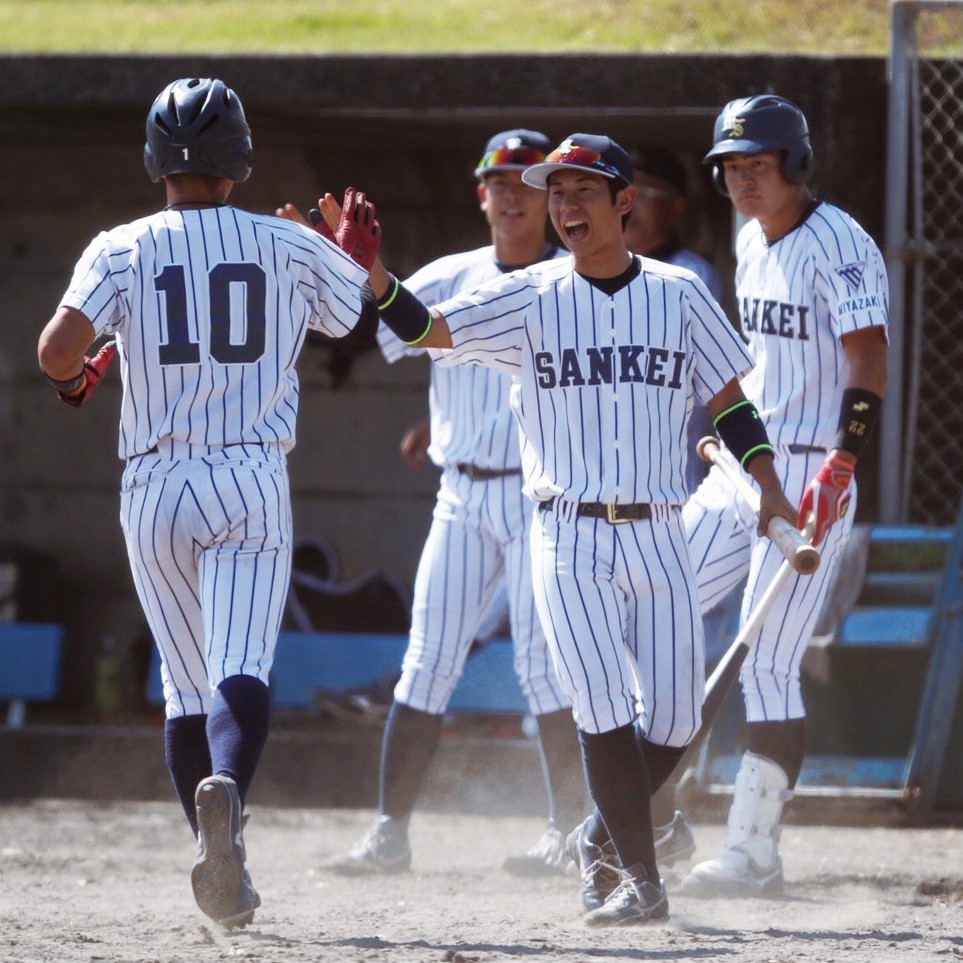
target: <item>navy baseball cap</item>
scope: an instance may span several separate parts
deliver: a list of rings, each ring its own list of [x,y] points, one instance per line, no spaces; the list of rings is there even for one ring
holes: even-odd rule
[[[548,137],[540,132],[524,129],[514,129],[499,133],[490,138],[486,146],[485,151],[474,172],[477,178],[495,171],[508,170],[523,170],[534,164],[542,162],[552,146]]]
[[[632,162],[636,172],[647,177],[664,182],[681,194],[686,194],[686,174],[683,165],[675,155],[664,148],[653,145],[639,145],[631,151]]]
[[[547,190],[547,180],[552,173],[559,170],[576,169],[587,171],[612,179],[621,179],[627,186],[633,183],[633,166],[628,152],[608,136],[576,133],[566,138],[559,146],[547,155],[544,162],[536,164],[523,171],[522,178],[526,184]]]

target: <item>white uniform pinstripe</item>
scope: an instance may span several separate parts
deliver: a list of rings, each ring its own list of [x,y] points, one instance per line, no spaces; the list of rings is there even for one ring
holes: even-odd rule
[[[745,393],[756,405],[777,452],[776,468],[788,499],[798,501],[834,443],[843,391],[849,378],[849,366],[840,339],[848,333],[887,323],[888,285],[882,257],[875,243],[850,216],[830,204],[820,203],[799,226],[771,246],[767,244],[757,221],[751,221],[741,230],[737,244],[737,294],[742,328],[757,364],[742,383]],[[805,713],[800,690],[799,667],[856,512],[855,481],[848,515],[831,528],[821,548],[822,564],[813,576],[795,577],[777,602],[743,668],[741,677],[749,722],[800,719]],[[768,540],[756,538],[753,518],[715,467],[683,512],[693,561],[698,571],[699,597],[706,611],[749,574],[742,607],[743,619],[770,581],[781,559]]]
[[[118,455],[127,461],[122,484],[121,518],[137,592],[161,654],[167,718],[207,712],[213,688],[230,675],[247,674],[268,682],[290,571],[291,508],[285,454],[294,444],[299,388],[294,366],[309,327],[337,337],[353,329],[361,310],[360,289],[367,276],[345,254],[310,230],[284,220],[227,207],[161,212],[98,235],[83,254],[61,304],[80,310],[92,321],[96,335],[116,334],[123,386]]]
[[[643,728],[651,742],[683,746],[698,728],[703,682],[703,635],[679,511],[686,497],[684,473],[687,419],[695,399],[705,403],[751,364],[743,346],[703,283],[688,271],[643,258],[639,275],[611,297],[575,273],[570,256],[509,275],[481,290],[461,295],[439,306],[451,331],[453,350],[435,353],[442,363],[490,365],[513,375],[512,404],[522,428],[525,493],[541,505],[532,522],[533,579],[538,607],[561,680],[574,707],[576,725],[588,732],[605,732],[634,722],[637,680],[646,700]],[[579,502],[650,503],[653,518],[619,526],[575,514]]]
[[[398,702],[435,715],[445,711],[482,619],[500,583],[507,583],[508,607],[517,674],[533,715],[554,712],[568,706],[548,655],[545,637],[535,613],[527,535],[532,505],[522,494],[518,426],[509,404],[510,377],[489,368],[445,368],[433,365],[429,397],[431,440],[428,457],[443,470],[431,525],[415,579],[411,634],[395,695]],[[502,274],[491,245],[480,249],[440,258],[417,271],[404,283],[427,304],[434,304],[461,290],[478,286]],[[383,325],[378,336],[386,359],[392,361],[415,352],[407,348]],[[457,470],[460,463],[495,471],[518,471],[501,477],[475,480]]]

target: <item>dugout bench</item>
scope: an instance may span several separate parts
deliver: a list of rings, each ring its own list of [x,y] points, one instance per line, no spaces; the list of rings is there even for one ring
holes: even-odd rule
[[[952,529],[905,525],[858,526],[853,535],[862,538],[866,552],[861,562],[843,557],[839,584],[853,583],[854,590],[830,635],[809,646],[819,671],[803,674],[803,693],[807,708],[807,753],[796,789],[796,796],[890,801],[902,807],[910,818],[926,820],[939,808],[963,809],[963,774],[960,767],[947,764],[963,751],[963,706],[957,703],[963,672],[963,504],[958,522]],[[693,794],[730,795],[746,741],[741,690],[736,685],[691,770],[686,791]],[[738,592],[727,614],[725,640],[731,641],[738,626]]]
[[[399,673],[408,637],[400,634],[329,632],[296,632],[282,631],[279,636],[271,677],[272,702],[280,710],[316,710],[315,693],[350,693],[372,687]],[[458,714],[526,714],[529,706],[521,691],[514,668],[512,642],[508,639],[496,638],[484,642],[468,658],[449,705],[448,712]],[[158,653],[154,650],[148,684],[148,702],[163,703]]]
[[[8,703],[6,719],[7,728],[17,729],[23,727],[26,717],[27,703],[33,701],[49,701],[56,697],[59,687],[60,654],[64,630],[60,624],[21,622],[1,622],[0,627],[0,700]]]

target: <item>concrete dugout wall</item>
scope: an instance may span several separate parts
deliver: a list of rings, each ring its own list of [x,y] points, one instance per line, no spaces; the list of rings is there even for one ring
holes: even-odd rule
[[[817,192],[849,209],[880,240],[883,234],[886,62],[872,58],[801,58],[709,56],[580,56],[344,57],[0,57],[0,299],[3,315],[0,361],[0,540],[48,552],[59,563],[65,587],[62,619],[70,630],[63,689],[66,703],[81,706],[92,689],[93,656],[103,635],[123,638],[138,631],[140,620],[118,524],[117,377],[109,377],[92,405],[77,412],[59,404],[37,373],[35,347],[38,333],[57,305],[76,259],[93,234],[162,206],[162,189],[150,183],[141,164],[146,107],[165,84],[178,76],[219,76],[238,91],[245,104],[254,136],[256,171],[232,196],[237,205],[266,212],[289,200],[306,209],[323,189],[338,194],[349,184],[366,189],[377,202],[384,229],[383,259],[402,276],[435,256],[488,242],[486,227],[475,203],[472,170],[490,133],[515,126],[537,127],[558,139],[576,130],[608,133],[627,146],[649,140],[677,149],[688,166],[693,198],[687,240],[731,276],[731,213],[727,202],[714,193],[699,159],[711,142],[713,120],[723,102],[770,88],[800,103],[808,115],[817,152]],[[416,360],[388,367],[374,350],[348,360],[311,341],[300,361],[303,388],[298,445],[290,458],[297,535],[321,535],[335,545],[346,580],[376,568],[410,583],[430,517],[437,477],[433,469],[410,473],[397,454],[402,431],[426,412],[427,361]],[[874,479],[862,479],[861,517],[874,518]]]

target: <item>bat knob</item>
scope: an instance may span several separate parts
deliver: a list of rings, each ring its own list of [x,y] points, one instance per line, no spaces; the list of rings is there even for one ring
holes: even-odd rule
[[[795,559],[795,567],[798,572],[802,574],[812,574],[819,566],[821,558],[818,551],[810,545],[801,548],[796,552]]]
[[[711,462],[712,458],[708,449],[712,446],[718,450],[718,439],[713,435],[702,437],[697,444],[696,449],[697,454],[700,459],[706,462]]]

